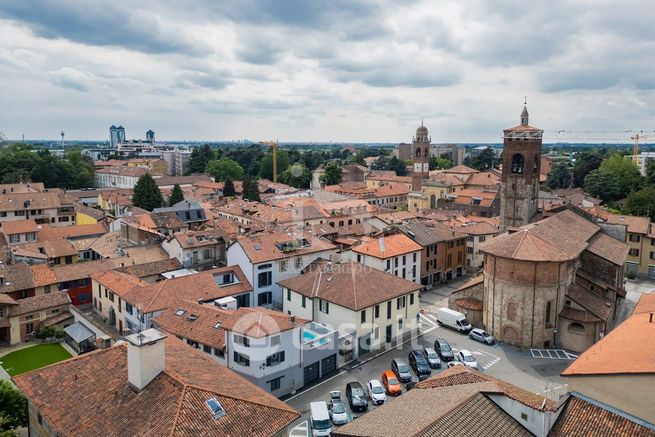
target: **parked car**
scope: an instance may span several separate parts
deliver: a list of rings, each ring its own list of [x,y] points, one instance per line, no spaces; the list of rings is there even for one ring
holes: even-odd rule
[[[410,366],[414,369],[420,381],[421,380],[425,379],[431,375],[431,369],[429,364],[421,352],[417,350],[414,350],[409,353],[408,357]]]
[[[349,401],[350,406],[353,411],[363,411],[368,409],[368,402],[364,391],[361,384],[355,381],[347,384],[346,389],[346,395]]]
[[[442,338],[438,338],[434,343],[434,348],[437,353],[441,359],[445,362],[449,362],[454,360],[454,354],[452,348],[446,340]]]
[[[436,315],[437,323],[441,326],[445,326],[458,331],[462,333],[468,333],[472,328],[472,327],[465,317],[463,313],[453,310],[449,308],[440,308],[436,311]]]
[[[382,383],[385,388],[388,395],[396,396],[402,394],[402,389],[401,385],[396,376],[394,372],[387,370],[382,373],[381,379]]]
[[[386,395],[384,387],[380,381],[375,379],[369,381],[367,385],[368,393],[369,397],[374,405],[382,404],[386,402]]]
[[[318,402],[312,402],[310,405],[310,416],[309,420],[312,433],[314,437],[330,436],[332,430],[327,405],[323,400]]]
[[[451,361],[446,364],[447,368],[450,368],[458,366],[464,366],[464,364],[458,361]]]
[[[481,342],[490,345],[494,344],[494,340],[493,336],[492,336],[482,329],[478,328],[473,328],[469,333],[469,337],[473,340]]]
[[[347,410],[341,398],[341,392],[337,390],[330,392],[330,403],[328,406],[332,423],[336,425],[342,425],[350,422],[351,418],[350,414]]]
[[[432,348],[427,347],[422,350],[423,354],[427,361],[429,365],[432,369],[436,369],[441,368],[441,362],[439,357],[435,350]]]
[[[457,356],[458,360],[459,361],[466,366],[473,369],[478,370],[479,370],[479,367],[477,362],[475,358],[470,351],[464,349],[459,351]]]
[[[401,359],[393,359],[391,365],[392,370],[400,381],[401,382],[406,383],[411,381],[412,377],[409,366]]]

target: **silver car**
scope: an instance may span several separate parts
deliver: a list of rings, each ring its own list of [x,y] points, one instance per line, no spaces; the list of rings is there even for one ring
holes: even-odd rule
[[[348,423],[351,421],[351,417],[345,406],[345,405],[341,399],[341,392],[337,390],[338,391],[330,391],[330,402],[329,407],[330,417],[334,425],[343,425]]]
[[[492,336],[482,329],[478,328],[473,328],[469,333],[469,337],[473,340],[475,340],[489,345],[493,345],[495,340]]]

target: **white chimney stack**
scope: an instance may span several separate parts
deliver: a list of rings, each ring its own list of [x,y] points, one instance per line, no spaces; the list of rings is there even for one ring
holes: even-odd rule
[[[130,335],[125,338],[128,343],[128,381],[133,388],[138,392],[142,390],[165,369],[165,340],[166,336],[156,329],[152,328],[139,333]]]

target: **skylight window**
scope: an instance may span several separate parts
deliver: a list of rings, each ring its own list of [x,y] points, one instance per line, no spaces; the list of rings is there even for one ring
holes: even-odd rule
[[[182,309],[184,308],[179,308],[175,313],[175,315],[180,316],[184,315],[186,311],[186,310]]]
[[[220,321],[218,322],[213,326],[215,327],[213,328],[220,329],[221,325],[221,322]]]
[[[215,397],[212,397],[206,401],[206,404],[212,413],[212,415],[214,419],[218,419],[226,415],[226,411]]]
[[[188,316],[188,320],[190,321],[194,321],[197,320],[199,316],[195,314],[191,314]]]

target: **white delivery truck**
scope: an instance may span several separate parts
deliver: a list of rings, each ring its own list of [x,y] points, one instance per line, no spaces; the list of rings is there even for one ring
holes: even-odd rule
[[[441,326],[445,326],[458,331],[462,333],[468,333],[472,328],[472,327],[465,317],[465,315],[460,312],[453,310],[449,308],[441,308],[437,310],[436,315],[437,323]]]
[[[313,437],[331,436],[331,423],[327,405],[325,401],[319,401],[317,402],[311,402],[310,407],[310,425]]]

